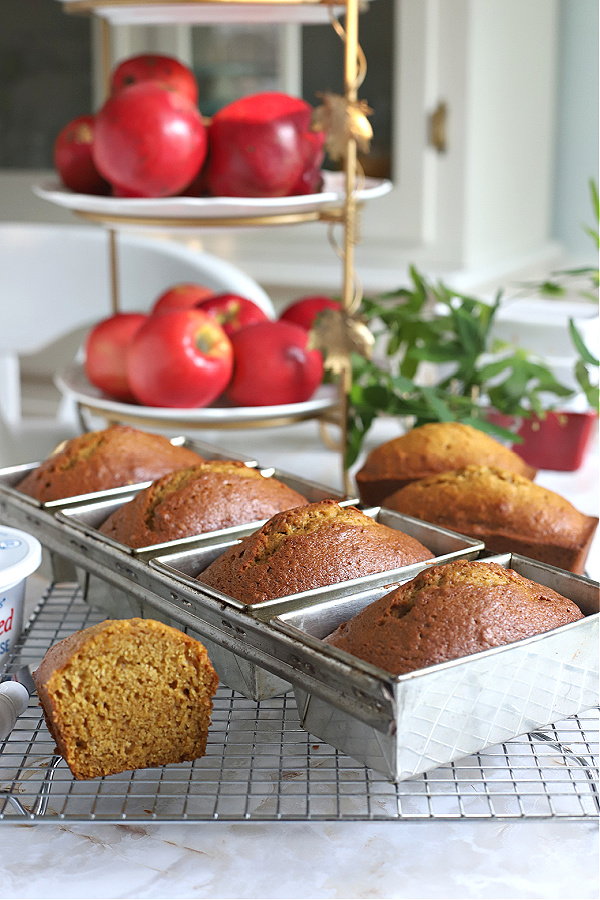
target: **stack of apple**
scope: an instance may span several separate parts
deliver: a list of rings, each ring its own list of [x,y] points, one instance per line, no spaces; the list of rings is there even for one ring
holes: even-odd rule
[[[249,407],[299,403],[310,399],[323,380],[323,360],[320,351],[309,347],[310,329],[323,309],[339,307],[339,301],[323,296],[303,297],[289,305],[277,319],[272,319],[250,299],[232,294],[218,294],[201,285],[184,283],[171,287],[158,297],[149,313],[117,313],[96,324],[86,336],[84,368],[89,381],[112,399],[152,407],[181,408],[203,408],[217,401],[222,405]]]
[[[221,108],[210,121],[204,119],[198,106],[198,85],[193,71],[173,57],[144,53],[125,60],[115,67],[111,75],[109,97],[97,113],[80,116],[68,123],[57,136],[54,148],[54,165],[64,185],[75,192],[87,194],[155,198],[183,195],[197,196],[280,197],[318,192],[322,186],[321,167],[324,156],[325,132],[311,129],[313,108],[303,100],[280,92],[270,91],[243,97]]]

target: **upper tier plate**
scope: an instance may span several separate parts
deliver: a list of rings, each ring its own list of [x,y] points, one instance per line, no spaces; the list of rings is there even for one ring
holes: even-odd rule
[[[254,407],[228,407],[215,405],[199,409],[189,409],[149,407],[115,401],[89,383],[81,363],[74,363],[55,374],[55,383],[60,392],[83,406],[100,414],[105,413],[112,421],[151,421],[157,424],[163,423],[166,427],[175,422],[194,427],[230,428],[263,425],[276,426],[315,417],[334,410],[340,400],[335,385],[322,385],[310,400],[300,403]]]
[[[247,2],[232,0],[222,0],[218,3],[207,0],[186,0],[171,3],[164,0],[147,0],[143,2],[128,0],[61,0],[65,12],[92,12],[114,25],[167,24],[212,24],[232,22],[241,24],[286,23],[318,24],[330,21],[330,8],[337,17],[345,12],[345,4],[329,4],[313,0],[281,0],[257,2]]]
[[[323,171],[323,191],[316,194],[270,198],[213,197],[201,198],[180,196],[164,198],[120,198],[74,193],[62,185],[58,179],[48,180],[32,187],[36,195],[51,202],[76,212],[112,219],[146,218],[156,220],[158,225],[167,221],[209,219],[228,219],[279,216],[318,212],[326,209],[339,207],[345,200],[345,178],[343,173]],[[361,201],[383,196],[391,190],[393,184],[387,179],[365,178],[361,188],[357,193],[357,199]]]

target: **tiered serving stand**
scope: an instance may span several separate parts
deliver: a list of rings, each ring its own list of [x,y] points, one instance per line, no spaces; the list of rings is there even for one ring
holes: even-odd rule
[[[319,194],[285,198],[249,200],[242,198],[197,198],[177,197],[154,200],[109,198],[74,194],[56,183],[39,185],[34,189],[39,196],[68,209],[83,219],[100,224],[108,230],[112,311],[119,310],[118,231],[125,228],[198,229],[282,226],[321,221],[330,227],[330,239],[341,262],[341,293],[344,312],[333,337],[323,339],[326,364],[335,374],[338,387],[334,402],[284,411],[279,417],[270,409],[263,418],[252,416],[252,427],[291,423],[308,417],[320,418],[324,442],[341,451],[344,483],[348,483],[343,460],[346,443],[346,405],[351,382],[350,352],[362,292],[354,268],[354,250],[357,239],[357,217],[361,203],[391,190],[390,180],[364,178],[357,157],[357,149],[370,129],[357,94],[366,72],[366,62],[359,43],[359,0],[345,0],[343,4],[319,0],[183,0],[176,2],[154,0],[61,0],[65,13],[95,15],[100,21],[103,77],[107,93],[112,63],[113,25],[205,24],[231,21],[252,23],[330,23],[344,43],[344,97],[346,122],[336,140],[344,146],[340,172],[324,172],[324,188]],[[113,420],[157,423],[155,411],[150,417],[143,409],[116,409],[92,398],[76,396],[77,407]],[[233,415],[223,415],[218,423],[211,415],[209,427],[246,427],[243,413],[237,421]],[[206,417],[199,410],[197,416],[187,417],[186,427],[206,427]],[[334,423],[341,428],[340,441],[333,441],[325,431],[326,423]],[[342,240],[334,240],[333,227],[342,229]],[[173,423],[171,414],[163,423],[168,429]],[[344,27],[337,16],[343,13]]]

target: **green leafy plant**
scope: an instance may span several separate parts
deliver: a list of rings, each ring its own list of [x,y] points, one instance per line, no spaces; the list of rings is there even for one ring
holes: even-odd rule
[[[591,408],[598,411],[600,404],[600,391],[598,383],[593,383],[590,378],[589,373],[589,367],[593,368],[597,371],[600,365],[600,361],[591,352],[587,347],[584,342],[572,319],[569,322],[570,335],[579,357],[576,362],[575,367],[575,377],[583,392]]]
[[[536,289],[541,295],[551,299],[561,299],[574,293],[585,300],[598,304],[600,280],[600,271],[598,266],[584,266],[580,267],[561,269],[553,272],[549,278],[541,282],[532,282],[525,285],[528,289]],[[584,226],[584,230],[590,237],[594,244],[596,249],[600,251],[600,198],[598,188],[594,180],[589,180],[589,187],[593,211],[595,217],[596,227]]]
[[[357,459],[364,440],[374,420],[381,415],[410,417],[415,426],[432,421],[462,421],[502,438],[518,439],[515,434],[487,420],[490,407],[506,415],[519,417],[542,416],[555,400],[573,395],[571,389],[561,384],[543,362],[527,351],[491,338],[491,330],[503,296],[500,292],[491,304],[455,291],[443,283],[429,281],[413,266],[410,270],[411,284],[375,299],[364,298],[361,312],[376,340],[381,363],[356,355],[352,356],[352,382],[348,405],[346,467],[350,467]],[[435,366],[435,382],[426,384],[426,365]]]
[[[381,415],[408,417],[415,426],[433,421],[461,421],[515,443],[521,440],[515,433],[489,421],[489,408],[517,419],[535,417],[542,418],[558,401],[573,396],[574,391],[559,382],[541,358],[525,350],[492,338],[492,329],[503,295],[499,292],[491,303],[454,291],[443,283],[428,281],[414,266],[410,268],[410,285],[374,299],[364,298],[361,308],[362,315],[375,338],[379,353],[379,361],[352,354],[352,384],[348,401],[346,466],[350,467],[357,459],[364,440],[375,419]],[[574,292],[585,300],[598,303],[600,276],[598,267],[587,266],[556,271],[545,281],[525,286],[548,298],[562,298]],[[569,319],[569,331],[577,356],[574,375],[591,408],[598,411],[600,403],[598,384],[590,379],[590,369],[598,370],[600,363],[586,345],[574,321]],[[600,223],[600,200],[597,185],[591,180],[590,191],[597,227]],[[600,251],[600,228],[586,227],[586,231]],[[435,380],[427,383],[426,370],[435,367]]]
[[[508,437],[510,433],[487,422],[481,416],[481,411],[471,398],[461,396],[435,386],[418,385],[410,378],[384,370],[374,363],[357,354],[352,354],[353,381],[348,398],[347,442],[345,464],[348,469],[357,459],[364,440],[376,418],[382,415],[411,418],[415,424],[436,421],[459,421],[466,422],[487,431]]]

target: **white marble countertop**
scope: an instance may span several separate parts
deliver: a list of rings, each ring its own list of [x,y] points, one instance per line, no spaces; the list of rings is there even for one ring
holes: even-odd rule
[[[596,822],[553,819],[516,821],[333,822],[281,823],[266,822],[159,824],[0,824],[0,898],[343,898],[546,898],[598,898],[598,830]],[[259,461],[335,487],[341,486],[341,465],[338,454],[323,447],[315,421],[277,430],[203,433],[200,439],[256,456]],[[580,470],[572,473],[540,472],[538,482],[566,496],[583,512],[598,514],[598,447],[596,442]],[[43,570],[27,581],[27,605],[30,610],[46,584]],[[600,578],[600,547],[597,535],[589,561],[589,575]],[[370,445],[393,436],[386,424],[370,436]]]

